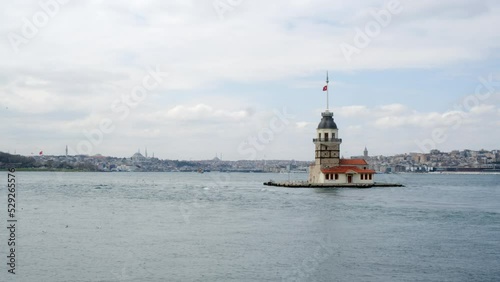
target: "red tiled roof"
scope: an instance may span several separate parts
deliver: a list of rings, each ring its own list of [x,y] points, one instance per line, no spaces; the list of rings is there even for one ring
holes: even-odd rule
[[[320,170],[324,173],[346,173],[350,171],[352,171],[356,173],[363,173],[370,174],[374,174],[375,172],[374,170],[358,168],[357,166],[335,166],[337,167],[333,167]]]
[[[366,160],[362,159],[340,159],[340,165],[367,165],[367,164]]]

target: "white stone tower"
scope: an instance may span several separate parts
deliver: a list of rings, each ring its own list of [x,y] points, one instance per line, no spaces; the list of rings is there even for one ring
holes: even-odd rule
[[[326,107],[327,107],[326,111],[321,114],[322,118],[317,128],[316,133],[317,137],[312,140],[315,145],[315,163],[310,168],[309,183],[317,183],[320,181],[319,177],[322,169],[339,166],[340,164],[340,145],[343,141],[339,138],[338,128],[333,118],[333,112],[329,112],[329,97],[328,86],[329,80],[327,71],[326,81],[326,85],[322,90],[327,92]]]
[[[318,183],[321,181],[319,177],[321,174],[321,170],[328,168],[340,166],[340,146],[343,140],[339,138],[338,128],[333,118],[333,113],[327,110],[321,114],[322,118],[316,130],[317,138],[312,139],[315,146],[315,163],[310,168],[309,183]]]
[[[316,138],[312,139],[315,146],[315,162],[310,166],[309,179],[309,184],[315,184],[338,186],[346,185],[350,187],[360,185],[371,185],[374,183],[373,176],[376,172],[368,168],[368,164],[366,159],[343,159],[340,155],[340,146],[343,140],[339,138],[339,130],[333,118],[333,112],[329,112],[328,89],[328,73],[327,75],[326,86],[322,89],[327,92],[327,107],[326,111],[322,112],[322,118],[316,130]],[[365,158],[368,156],[368,150],[365,148],[364,154]]]
[[[336,124],[333,118],[333,113],[328,111],[322,112],[322,118],[317,128],[317,138],[313,139],[315,146],[315,164],[325,168],[339,165],[340,155],[340,144],[342,143],[342,139],[338,138],[338,129]]]

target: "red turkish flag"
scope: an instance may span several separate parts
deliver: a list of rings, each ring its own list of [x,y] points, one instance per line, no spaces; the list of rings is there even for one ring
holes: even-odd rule
[[[328,90],[328,86],[326,84],[323,88],[323,91],[327,91]]]
[[[39,155],[43,155],[43,151],[41,151],[40,150]]]

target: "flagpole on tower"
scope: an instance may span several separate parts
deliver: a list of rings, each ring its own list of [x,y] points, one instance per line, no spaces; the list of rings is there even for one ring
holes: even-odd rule
[[[328,87],[329,89],[328,85],[329,81],[328,75],[328,71],[327,70],[326,78],[327,98],[327,112],[329,109],[329,91]]]

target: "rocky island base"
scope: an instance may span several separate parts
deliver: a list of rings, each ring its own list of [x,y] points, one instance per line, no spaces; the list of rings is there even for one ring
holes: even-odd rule
[[[306,181],[293,181],[281,182],[269,181],[262,184],[269,186],[273,186],[291,188],[361,188],[384,187],[404,187],[404,184],[392,183],[387,183],[377,182],[369,184],[353,183],[347,184],[319,183],[310,183]]]

